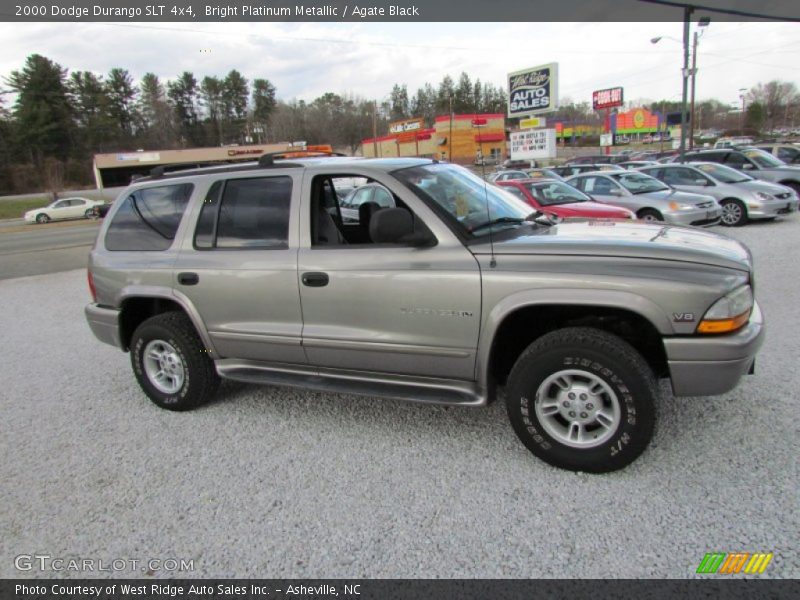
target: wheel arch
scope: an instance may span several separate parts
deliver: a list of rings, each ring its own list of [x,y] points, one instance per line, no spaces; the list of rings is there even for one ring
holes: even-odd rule
[[[483,326],[476,360],[476,377],[480,385],[491,392],[495,384],[503,383],[517,357],[529,344],[542,335],[563,327],[580,325],[593,327],[616,334],[627,341],[643,355],[657,377],[667,377],[669,372],[662,336],[675,334],[671,323],[661,308],[650,300],[636,294],[611,290],[537,290],[535,295],[523,292],[511,296],[498,303],[488,316]]]
[[[190,320],[212,359],[218,359],[219,357],[208,334],[203,321],[193,303],[185,295],[170,289],[153,286],[129,286],[122,290],[115,304],[120,307],[120,340],[123,350],[129,350],[131,338],[137,326],[150,317],[170,311],[179,311],[185,313]]]

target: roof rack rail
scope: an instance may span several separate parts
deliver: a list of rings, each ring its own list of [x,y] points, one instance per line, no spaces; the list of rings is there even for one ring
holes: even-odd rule
[[[274,160],[277,158],[302,158],[297,155],[320,156],[332,156],[345,157],[346,155],[342,153],[329,151],[317,150],[287,150],[283,151],[262,154],[258,160],[259,167],[269,167],[274,165]]]

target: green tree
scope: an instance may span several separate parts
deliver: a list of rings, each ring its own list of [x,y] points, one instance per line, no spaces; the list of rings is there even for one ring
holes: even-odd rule
[[[223,143],[223,120],[226,119],[225,111],[226,109],[225,104],[223,83],[217,77],[207,76],[202,79],[199,92],[200,104],[205,108],[206,116],[206,122],[209,126],[208,139],[214,140],[215,144],[219,145]]]
[[[109,114],[117,129],[118,139],[123,140],[123,145],[129,144],[134,132],[134,127],[138,120],[136,101],[137,89],[133,83],[133,79],[127,70],[119,68],[114,68],[110,71],[106,84],[106,91],[109,103]]]
[[[199,145],[203,133],[199,130],[198,123],[197,99],[198,93],[197,81],[192,73],[187,71],[183,73],[177,80],[168,82],[167,87],[167,95],[175,113],[175,118],[181,138],[181,145]]]
[[[276,88],[269,80],[261,78],[257,78],[253,80],[252,91],[252,117],[254,126],[254,130],[260,143],[266,136],[271,116],[275,112],[277,104],[276,97]]]
[[[225,140],[229,142],[236,142],[241,139],[244,126],[247,116],[249,94],[248,81],[235,69],[230,71],[222,82],[224,115],[223,123],[225,134]]]
[[[174,130],[171,108],[168,103],[165,87],[154,73],[146,73],[140,83],[140,90],[138,112],[141,121],[140,125],[142,132],[141,136],[145,146],[156,148],[170,148],[175,145]]]
[[[72,117],[73,113],[69,98],[69,90],[66,82],[67,70],[44,56],[33,54],[28,57],[22,70],[13,71],[6,81],[7,85],[18,94],[13,112],[18,146],[31,162],[40,167],[48,155],[63,160],[69,155],[71,146],[71,136],[74,127]]]
[[[80,141],[82,150],[87,153],[98,152],[104,150],[107,143],[113,136],[114,130],[114,123],[110,111],[110,100],[102,78],[89,71],[75,71],[70,74],[68,85],[78,131],[77,137]]]
[[[437,114],[450,114],[451,99],[454,98],[455,90],[454,84],[452,79],[449,75],[445,75],[443,79],[438,86],[436,94],[436,110]],[[453,104],[453,110],[455,110],[455,106]]]
[[[390,94],[390,120],[397,121],[406,119],[410,116],[410,106],[407,87],[405,84],[401,86],[397,84],[395,84]]]
[[[425,83],[422,87],[418,89],[411,103],[410,111],[413,116],[422,117],[428,127],[433,125],[437,113],[436,108],[436,93],[430,83]]]
[[[475,112],[476,108],[473,96],[473,86],[471,80],[466,72],[462,72],[459,78],[458,83],[454,91],[453,110],[457,113],[471,113]]]

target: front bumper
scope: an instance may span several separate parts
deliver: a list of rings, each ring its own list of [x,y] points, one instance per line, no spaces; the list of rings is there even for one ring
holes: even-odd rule
[[[122,349],[119,324],[120,311],[112,308],[102,307],[96,304],[88,304],[85,308],[85,315],[88,323],[95,337],[102,342],[115,346]]]
[[[718,224],[721,218],[722,212],[721,208],[716,206],[711,208],[673,211],[667,211],[663,213],[664,220],[669,223],[679,225],[702,226],[710,226]]]
[[[749,372],[754,362],[755,356],[763,342],[765,327],[760,307],[755,303],[749,322],[740,330],[732,334],[716,336],[701,336],[666,338],[664,342],[671,377],[673,392],[678,396],[708,396],[726,393],[735,387],[743,375]]]
[[[780,215],[790,214],[798,211],[798,199],[779,199],[772,201],[759,201],[760,207],[754,208],[748,205],[748,217],[751,219],[757,219],[774,218]]]

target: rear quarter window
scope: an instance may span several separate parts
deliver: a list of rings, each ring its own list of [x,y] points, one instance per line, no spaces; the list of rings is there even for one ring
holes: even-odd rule
[[[110,224],[105,237],[105,248],[114,251],[166,251],[172,244],[179,225],[186,208],[193,189],[193,184],[178,184],[138,189],[125,198],[116,212]]]

